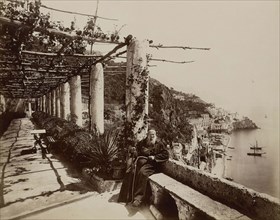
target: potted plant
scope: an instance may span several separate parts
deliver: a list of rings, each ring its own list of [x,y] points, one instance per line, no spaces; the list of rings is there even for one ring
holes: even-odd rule
[[[94,134],[91,141],[91,147],[87,149],[84,155],[87,161],[87,163],[91,167],[83,169],[83,173],[90,181],[93,186],[100,192],[108,191],[112,188],[115,188],[120,186],[121,181],[113,181],[116,180],[120,180],[124,174],[125,168],[125,160],[122,159],[118,143],[119,132],[115,130],[107,130],[103,135]],[[115,186],[115,185],[119,183],[119,186]],[[114,185],[114,187],[111,186]]]
[[[110,179],[112,175],[113,167],[113,161],[117,158],[118,152],[117,142],[118,138],[118,132],[111,130],[109,130],[100,135],[96,133],[92,137],[91,143],[91,147],[86,150],[85,155],[92,167],[98,175],[105,179]]]

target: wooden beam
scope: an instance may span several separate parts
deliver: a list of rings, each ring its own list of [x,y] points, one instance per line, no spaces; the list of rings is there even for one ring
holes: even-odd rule
[[[90,37],[81,36],[74,34],[69,33],[55,29],[51,28],[43,28],[38,26],[33,29],[36,31],[46,31],[55,35],[62,36],[71,39],[81,39],[94,42],[103,43],[118,44],[122,44],[118,42],[116,42],[108,41]],[[0,23],[6,24],[14,26],[20,26],[26,28],[33,28],[30,26],[26,25],[21,22],[16,20],[12,20],[8,18],[0,16]]]
[[[22,53],[21,54],[29,55],[40,56],[54,57],[58,57],[58,53],[47,53],[34,51],[24,50],[20,52]],[[67,54],[61,53],[59,56],[68,57],[86,58],[97,58],[102,57],[102,55],[94,54]],[[6,54],[8,53],[12,55],[14,55],[16,54],[7,49],[1,48],[0,47],[0,52],[4,52],[3,56],[4,55],[8,55]]]
[[[157,44],[159,45],[150,45],[148,46],[154,48],[158,49],[162,49],[160,48],[165,49],[185,49],[183,50],[189,49],[204,50],[210,50],[210,48],[193,47],[185,46],[165,46],[161,44]]]
[[[192,63],[196,61],[174,61],[162,59],[149,59],[152,61],[158,61],[165,62],[174,63],[181,64]]]
[[[41,5],[41,7],[52,10],[65,13],[80,15],[90,17],[102,19],[107,20],[118,21],[118,19],[107,18],[95,15],[93,15],[82,13],[74,12],[63,10],[53,8],[43,5]]]
[[[28,71],[33,72],[42,72],[57,73],[55,72],[60,73],[67,73],[72,71],[73,69],[73,68],[70,70],[50,70],[44,69],[39,67],[38,69],[36,68],[24,68],[26,69],[18,68],[1,68],[0,66],[0,71],[14,71],[25,72],[23,71],[28,72]],[[77,69],[76,67],[75,69]]]
[[[102,57],[102,55],[98,55],[94,54],[90,55],[86,54],[73,54],[73,55],[61,53],[60,56],[71,57],[76,57],[81,58],[79,57],[90,58],[95,58]],[[47,56],[51,57],[58,56],[58,54],[56,53],[49,53],[37,52],[25,50],[23,50],[22,53],[25,54],[34,55]]]
[[[95,61],[92,65],[94,65],[98,63],[100,63],[105,60],[105,59],[110,57],[112,54],[116,53],[117,50],[123,47],[128,45],[128,43],[129,39],[127,40],[125,41],[127,42],[121,43],[114,48],[109,52],[101,58]]]

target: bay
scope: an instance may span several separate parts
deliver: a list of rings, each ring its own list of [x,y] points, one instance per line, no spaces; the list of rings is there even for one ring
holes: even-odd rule
[[[280,198],[279,185],[280,166],[279,159],[280,155],[279,150],[279,123],[268,116],[263,115],[263,117],[259,117],[257,123],[260,129],[236,131],[231,134],[231,139],[227,149],[227,155],[231,156],[231,160],[226,160],[226,165],[225,176],[232,178],[234,182],[236,182],[260,192],[268,194],[274,197]],[[263,147],[261,151],[266,153],[260,157],[247,155],[248,152],[254,152],[249,148],[256,143],[257,140],[258,145]]]

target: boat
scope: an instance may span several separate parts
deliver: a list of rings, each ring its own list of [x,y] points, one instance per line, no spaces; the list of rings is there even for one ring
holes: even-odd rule
[[[236,149],[233,147],[227,147],[230,149]]]
[[[251,146],[250,149],[257,150],[262,150],[262,147],[259,146],[257,140],[256,143],[254,146],[252,145],[251,144],[252,148]]]
[[[264,152],[259,153],[257,152],[253,152],[251,153],[247,153],[248,156],[261,156],[266,153]]]
[[[262,147],[250,147],[250,149],[255,150],[253,149],[258,150],[262,150]]]
[[[259,146],[257,141],[256,140],[256,144],[253,146],[249,148],[254,150],[254,152],[250,152],[246,154],[249,156],[263,156],[261,155],[265,154],[265,152],[262,152],[258,151],[262,149],[263,148]]]
[[[233,181],[233,178],[229,177],[226,177],[224,178],[230,181]]]

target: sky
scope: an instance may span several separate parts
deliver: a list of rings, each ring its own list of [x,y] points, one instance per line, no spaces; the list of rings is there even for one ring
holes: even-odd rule
[[[151,62],[155,67],[150,67],[150,75],[164,84],[177,90],[198,95],[201,99],[210,102],[231,112],[237,112],[255,119],[269,115],[275,122],[279,122],[279,1],[116,1],[99,1],[98,16],[118,19],[118,21],[109,21],[98,19],[97,22],[105,32],[121,28],[120,34],[124,37],[130,34],[140,39],[146,39],[153,40],[154,44],[200,47],[210,47],[211,51],[172,49],[161,49],[149,48],[149,53],[155,58],[179,61],[196,61],[189,64],[176,64],[161,62]],[[60,1],[42,0],[43,4],[60,9],[91,14],[95,13],[96,1]],[[51,15],[56,20],[64,20],[66,27],[74,18],[83,27],[87,19],[86,17],[76,16],[52,11]],[[109,51],[114,45],[99,45],[94,49]]]

